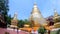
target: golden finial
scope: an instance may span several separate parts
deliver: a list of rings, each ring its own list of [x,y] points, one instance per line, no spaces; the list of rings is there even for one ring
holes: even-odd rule
[[[37,7],[37,5],[35,1],[34,3],[34,7]]]
[[[54,10],[54,15],[55,17],[58,16],[57,10],[55,8]]]

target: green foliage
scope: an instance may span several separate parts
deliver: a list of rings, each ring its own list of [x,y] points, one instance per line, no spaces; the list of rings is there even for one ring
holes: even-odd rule
[[[32,23],[26,19],[24,20],[25,24],[31,25]]]
[[[24,21],[23,20],[19,20],[18,23],[18,27],[20,28],[24,27]]]
[[[8,24],[11,25],[11,15],[10,15],[8,16],[7,17],[7,26]]]
[[[4,19],[5,24],[4,22],[4,24],[7,28],[7,24],[10,23],[10,18],[12,17],[8,16],[9,7],[8,6],[8,0],[0,0],[0,11]]]
[[[60,28],[57,32],[57,34],[60,34]]]
[[[20,28],[24,27],[25,24],[29,25],[33,24],[26,19],[24,20],[19,20],[18,25],[18,27],[22,27]]]
[[[6,0],[0,0],[0,10],[2,13],[4,17],[5,22],[7,23],[7,15],[8,17],[7,13],[9,9],[8,6],[8,1]]]
[[[3,16],[4,14],[6,17],[7,13],[8,9],[9,11],[8,4],[9,3],[5,3],[9,1],[5,0],[7,1],[3,0],[0,0],[0,10],[4,11],[3,12]]]
[[[46,29],[45,28],[41,26],[38,30],[38,33],[44,34],[46,31]]]

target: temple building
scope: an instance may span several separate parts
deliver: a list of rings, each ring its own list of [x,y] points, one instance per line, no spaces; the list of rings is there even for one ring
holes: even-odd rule
[[[55,29],[56,28],[60,28],[60,16],[55,9],[54,14],[54,18],[53,16],[54,24]]]
[[[15,12],[13,19],[11,21],[11,26],[9,27],[16,28],[17,28],[17,24],[18,22],[17,17],[17,13]]]
[[[50,30],[56,28],[60,28],[60,17],[56,10],[54,10],[54,15],[53,16],[49,16],[47,19],[48,19],[47,22],[48,20],[46,27],[46,29]]]

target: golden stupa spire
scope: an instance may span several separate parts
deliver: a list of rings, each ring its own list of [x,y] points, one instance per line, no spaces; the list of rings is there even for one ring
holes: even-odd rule
[[[13,19],[16,20],[17,18],[17,12],[15,12]]]
[[[56,8],[55,10],[54,8],[54,17],[57,17],[58,15]]]
[[[33,5],[32,13],[37,13],[35,12],[40,13],[39,8],[38,10],[37,4],[38,3],[34,2],[34,7]]]

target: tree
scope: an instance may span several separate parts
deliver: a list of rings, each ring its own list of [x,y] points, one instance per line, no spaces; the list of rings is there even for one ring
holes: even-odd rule
[[[46,29],[42,26],[38,29],[38,33],[44,34],[46,31]]]
[[[0,0],[0,13],[1,11],[4,17],[6,23],[7,21],[7,15],[8,17],[7,13],[9,9],[8,6],[8,0]]]
[[[25,24],[32,26],[31,25],[33,24],[31,22],[26,19],[24,20]]]
[[[60,28],[57,32],[57,34],[60,34]]]
[[[6,27],[7,23],[7,17],[8,17],[7,13],[9,9],[8,6],[8,0],[0,0],[0,11],[4,17],[3,16],[4,20],[4,24]]]
[[[11,25],[11,18],[12,20],[11,15],[10,15],[8,16],[7,17],[7,26],[8,24]]]
[[[18,27],[20,28],[24,27],[24,21],[22,20],[18,20]]]
[[[18,20],[18,27],[22,27],[20,28],[24,27],[25,24],[30,25],[31,28],[32,23],[30,22],[26,19],[24,20]]]

